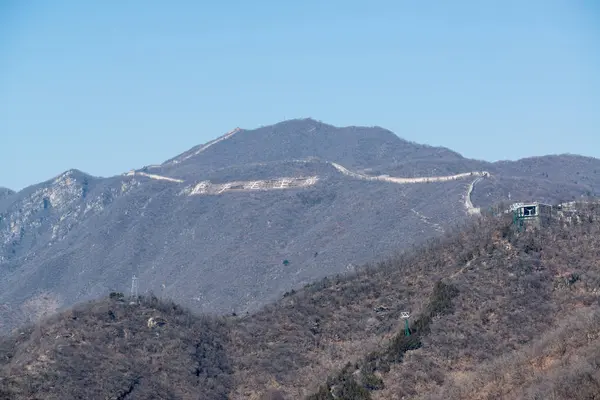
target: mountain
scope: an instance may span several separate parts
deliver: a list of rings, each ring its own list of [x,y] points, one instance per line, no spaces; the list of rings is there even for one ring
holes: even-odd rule
[[[75,399],[86,393],[88,398],[135,399],[225,399],[232,386],[232,367],[225,352],[228,330],[223,321],[208,317],[197,317],[173,303],[148,299],[133,307],[116,293],[105,300],[78,306],[44,324],[25,328],[20,332],[17,341],[3,341],[0,345],[0,353],[11,360],[9,365],[3,357],[4,367],[0,373],[0,399]],[[51,387],[40,390],[45,385],[42,381],[26,388],[23,384],[29,380],[35,381],[37,374],[45,374]],[[155,318],[158,328],[166,321],[170,330],[152,329],[151,318]],[[33,352],[42,356],[41,364],[31,364]],[[49,369],[44,360],[63,365],[56,369]],[[25,364],[30,365],[29,373],[23,374],[19,367]],[[168,321],[161,319],[158,315],[168,315]],[[51,354],[49,359],[43,356],[44,350]],[[169,378],[161,383],[161,375]],[[53,337],[52,343],[47,342],[49,335]]]
[[[390,131],[379,127],[349,127],[339,128],[310,119],[295,119],[253,130],[245,130],[237,128],[217,139],[204,145],[198,146],[152,169],[169,176],[182,179],[195,178],[195,174],[204,173],[208,170],[217,170],[234,166],[243,166],[261,163],[311,159],[333,161],[349,168],[357,169],[400,166],[408,162],[436,159],[441,162],[451,162],[464,160],[462,156],[445,148],[421,145],[403,140]],[[465,172],[457,170],[453,173]]]
[[[357,265],[378,261],[442,233],[498,202],[538,200],[553,203],[600,193],[600,160],[569,155],[552,156],[493,163],[467,159],[451,150],[408,142],[380,127],[335,127],[310,119],[291,120],[253,130],[237,129],[164,162],[108,178],[98,178],[75,169],[0,199],[0,332],[81,301],[100,297],[111,291],[128,292],[134,274],[138,279],[140,293],[154,292],[200,312],[231,313],[253,312],[288,291],[328,275],[350,271]]]
[[[429,400],[538,399],[574,400],[595,399],[600,391],[600,346],[600,264],[600,203],[574,204],[571,216],[559,213],[539,228],[518,230],[509,214],[496,217],[484,215],[461,228],[374,265],[363,265],[353,273],[327,277],[287,294],[250,316],[198,317],[169,301],[146,295],[132,302],[119,293],[78,306],[30,326],[25,326],[0,341],[0,396],[13,399],[47,398],[192,399],[387,399],[396,398]],[[408,312],[410,335],[406,335],[402,312]]]
[[[15,192],[10,189],[2,187],[0,187],[0,200],[1,200],[15,193]]]

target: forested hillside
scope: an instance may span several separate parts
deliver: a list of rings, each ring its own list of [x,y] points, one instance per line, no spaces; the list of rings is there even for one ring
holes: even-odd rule
[[[167,301],[145,296],[133,305],[116,293],[104,300],[82,305],[30,327],[23,327],[4,339],[0,348],[0,393],[11,399],[88,397],[130,399],[143,398],[326,399],[337,398],[360,399],[593,399],[600,391],[600,223],[600,208],[597,203],[578,204],[574,217],[556,219],[540,228],[518,232],[509,216],[483,216],[467,226],[375,265],[367,265],[348,275],[330,277],[285,295],[281,300],[247,316],[198,317]],[[400,313],[411,312],[411,335],[406,337]]]

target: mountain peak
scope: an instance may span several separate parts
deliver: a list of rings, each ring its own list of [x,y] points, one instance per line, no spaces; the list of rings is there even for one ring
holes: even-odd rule
[[[357,130],[366,135],[378,133],[391,134],[398,140],[406,142],[406,140],[393,133],[392,131],[376,125],[371,126],[361,125],[350,125],[338,126],[315,119],[311,117],[305,118],[297,118],[284,120],[270,125],[262,126],[256,129],[269,128],[304,128],[308,129],[315,128],[325,129],[333,131],[353,130]]]
[[[436,159],[457,160],[463,158],[459,154],[445,148],[422,145],[402,139],[391,131],[377,126],[351,126],[339,127],[311,118],[296,118],[253,129],[245,129],[237,128],[205,144],[196,146],[158,166],[152,167],[165,175],[182,179],[215,170],[236,166],[260,163],[264,164],[313,158],[340,163],[349,167],[360,168],[382,168],[428,158],[434,155]]]
[[[47,183],[55,184],[79,182],[82,183],[90,180],[95,178],[93,176],[82,171],[77,169],[70,169],[54,177],[47,181]]]

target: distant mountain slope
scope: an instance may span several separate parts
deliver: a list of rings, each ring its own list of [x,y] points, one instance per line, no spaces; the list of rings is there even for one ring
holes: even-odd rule
[[[512,162],[503,161],[490,164],[485,167],[491,174],[491,178],[485,181],[481,181],[477,186],[478,190],[473,192],[472,201],[482,207],[488,207],[499,200],[508,201],[528,201],[537,200],[549,203],[571,201],[581,197],[600,196],[600,164],[598,159],[580,156],[563,154],[528,158]]]
[[[288,121],[254,130],[237,129],[213,141],[194,148],[158,166],[149,166],[103,180],[74,169],[0,200],[0,329],[8,329],[20,322],[113,290],[126,291],[134,274],[139,277],[141,292],[155,291],[196,310],[222,313],[251,311],[279,297],[282,293],[329,274],[352,270],[353,265],[377,260],[442,233],[450,226],[464,222],[482,208],[500,201],[537,200],[560,201],[600,192],[600,160],[571,156],[550,156],[547,161],[531,160],[503,163],[490,163],[466,159],[451,150],[408,142],[381,128],[352,127],[338,128],[309,119]]]
[[[7,188],[1,187],[0,188],[0,200],[9,196],[15,193],[13,190]]]
[[[88,202],[72,206],[73,214],[53,214],[53,210],[40,208],[32,217],[37,230],[20,230],[11,247],[17,254],[7,254],[7,268],[15,270],[0,283],[3,298],[23,301],[43,289],[52,292],[58,303],[69,304],[80,299],[102,295],[109,290],[126,290],[133,273],[139,276],[141,290],[151,289],[203,310],[221,312],[250,310],[278,297],[283,292],[333,272],[347,271],[349,265],[381,258],[395,248],[418,243],[420,238],[438,234],[442,223],[460,220],[463,214],[461,200],[468,182],[402,186],[393,184],[355,180],[342,176],[321,180],[311,188],[254,192],[229,192],[219,195],[181,195],[181,185],[151,179],[139,186],[127,187],[127,195],[117,195],[111,186],[107,205],[92,191]],[[69,192],[81,191],[75,180]],[[440,206],[437,199],[443,196],[449,203]],[[41,247],[40,242],[53,245]]]

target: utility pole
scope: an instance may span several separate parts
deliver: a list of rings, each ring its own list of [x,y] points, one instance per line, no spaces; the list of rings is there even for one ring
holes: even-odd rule
[[[136,300],[138,299],[138,279],[134,274],[132,278],[131,291],[131,299],[135,301]]]
[[[405,320],[405,336],[410,336],[409,319],[410,315],[409,312],[401,312],[401,318]]]

